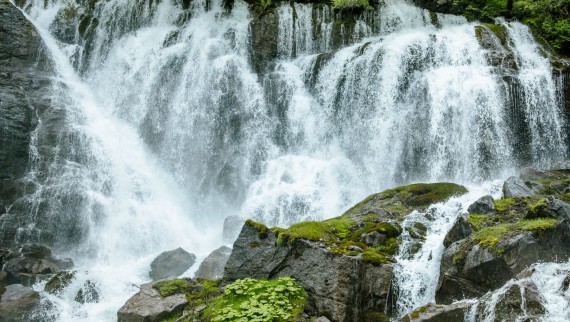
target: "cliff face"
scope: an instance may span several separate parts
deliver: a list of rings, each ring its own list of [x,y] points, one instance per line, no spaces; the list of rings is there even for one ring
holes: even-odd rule
[[[6,212],[5,206],[12,204],[22,193],[23,188],[21,181],[24,176],[29,165],[30,155],[30,141],[38,123],[38,113],[50,106],[50,97],[49,93],[51,72],[49,59],[44,49],[42,40],[31,23],[24,16],[20,11],[9,3],[4,1],[0,3],[0,60],[1,69],[0,74],[0,217]],[[0,245],[6,240],[13,240],[14,231],[4,229],[0,239]],[[2,226],[8,225],[10,220],[2,219]]]

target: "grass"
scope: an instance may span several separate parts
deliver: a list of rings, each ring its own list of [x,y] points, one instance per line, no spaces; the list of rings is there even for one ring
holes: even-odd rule
[[[558,219],[552,218],[539,218],[533,219],[522,220],[516,223],[503,223],[486,228],[476,232],[472,238],[484,247],[493,247],[500,241],[507,238],[509,236],[513,236],[524,231],[542,231],[556,227],[559,223]]]
[[[491,218],[487,215],[474,214],[470,214],[467,220],[472,227],[476,231],[480,230],[486,223],[490,222]]]
[[[505,198],[503,199],[499,199],[494,201],[494,204],[497,212],[504,212],[508,210],[509,208],[515,204],[515,199],[513,198]]]

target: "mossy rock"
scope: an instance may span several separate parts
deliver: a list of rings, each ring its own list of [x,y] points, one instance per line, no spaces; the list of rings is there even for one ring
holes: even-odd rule
[[[185,278],[181,278],[177,279],[167,280],[155,283],[152,287],[158,291],[161,296],[166,297],[178,294],[185,294],[188,301],[187,305],[182,311],[190,312],[185,319],[180,321],[192,321],[192,319],[200,318],[204,308],[206,306],[215,298],[221,295],[223,290],[220,286],[220,281],[218,280],[197,279]],[[182,316],[183,312],[178,312],[175,314],[162,321],[176,321]]]

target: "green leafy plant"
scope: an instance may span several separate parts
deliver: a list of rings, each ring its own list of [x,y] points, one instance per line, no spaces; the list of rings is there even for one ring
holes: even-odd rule
[[[301,314],[307,303],[307,296],[305,290],[295,282],[294,278],[286,277],[275,280],[257,280],[249,278],[238,280],[233,283],[225,286],[223,295],[212,300],[204,313],[204,318],[212,322],[241,321],[261,322],[284,321],[295,321]]]

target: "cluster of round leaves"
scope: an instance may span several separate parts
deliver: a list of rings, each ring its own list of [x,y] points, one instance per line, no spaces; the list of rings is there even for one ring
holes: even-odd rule
[[[295,321],[298,316],[302,313],[306,303],[306,293],[304,289],[296,283],[294,279],[289,277],[284,277],[279,279],[270,281],[264,280],[257,280],[249,278],[238,280],[224,288],[224,294],[211,302],[207,310],[206,314],[212,317],[210,321],[222,322],[233,321],[267,322],[274,321]]]

